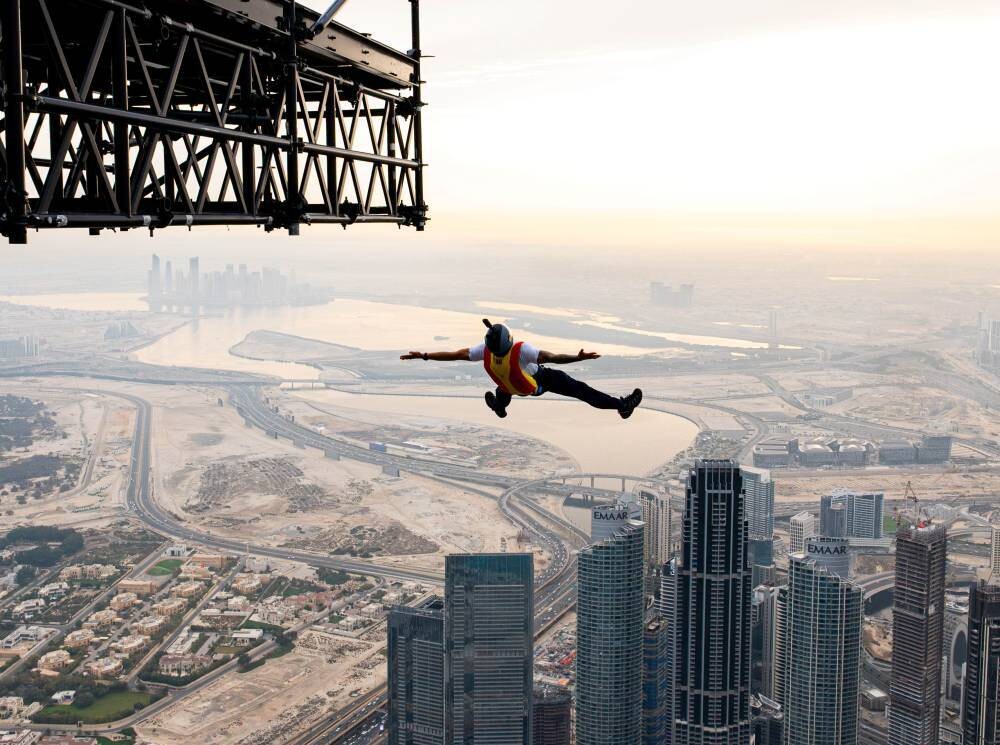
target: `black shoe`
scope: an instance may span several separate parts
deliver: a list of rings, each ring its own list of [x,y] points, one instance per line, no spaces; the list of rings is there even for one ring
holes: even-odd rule
[[[485,394],[485,400],[488,407],[500,418],[505,418],[507,415],[506,409],[499,407],[499,405],[495,395],[492,391],[487,391]]]
[[[622,418],[626,419],[630,417],[635,409],[639,406],[643,395],[641,389],[637,388],[630,394],[622,398],[619,413]]]

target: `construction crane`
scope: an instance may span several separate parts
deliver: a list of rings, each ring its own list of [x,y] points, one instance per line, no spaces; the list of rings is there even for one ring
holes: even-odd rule
[[[903,499],[905,507],[906,500],[911,499],[913,503],[913,517],[914,521],[918,527],[926,527],[929,521],[929,517],[920,505],[918,497],[910,479],[905,483]],[[901,515],[899,510],[897,510],[897,524]]]

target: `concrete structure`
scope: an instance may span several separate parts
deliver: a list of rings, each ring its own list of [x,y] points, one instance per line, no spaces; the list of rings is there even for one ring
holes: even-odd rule
[[[183,598],[170,598],[157,603],[152,606],[153,611],[157,616],[170,617],[179,614],[187,608],[188,603]]]
[[[672,673],[667,652],[667,645],[672,638],[668,633],[667,625],[661,617],[654,615],[646,619],[643,632],[642,704],[642,726],[641,741],[642,745],[663,745],[672,715],[673,703],[668,697],[671,693],[672,687],[669,683],[669,677]]]
[[[996,695],[1000,687],[1000,586],[981,582],[970,590],[968,622],[968,657],[964,684],[961,719],[964,745],[993,745],[1000,741],[1000,701]]]
[[[939,745],[941,674],[945,610],[945,576],[947,545],[946,527],[920,524],[898,529],[896,537],[895,583],[893,613],[893,643],[889,735],[889,745]]]
[[[38,641],[52,633],[52,630],[38,626],[25,626],[21,625],[3,639],[2,646],[5,649],[10,649],[26,643],[33,643]]]
[[[388,714],[386,721],[389,734],[389,745],[451,745],[450,726],[451,699],[445,651],[444,624],[444,603],[439,597],[432,597],[416,607],[399,606],[389,611],[387,656],[389,668]]]
[[[801,512],[790,518],[789,541],[789,554],[802,553],[805,549],[805,543],[806,539],[816,534],[815,518],[810,512]]]
[[[742,467],[745,500],[749,534],[753,537],[771,537],[774,532],[774,503],[775,485],[768,470],[765,469]]]
[[[666,682],[663,695],[666,703],[666,726],[664,732],[663,745],[671,745],[673,738],[673,723],[675,718],[676,702],[675,694],[676,684],[677,625],[677,588],[678,560],[673,558],[661,568],[660,579],[660,595],[657,606],[657,613],[663,621],[665,641],[663,663],[666,673]]]
[[[676,702],[673,745],[748,745],[750,738],[749,690],[750,680],[751,573],[748,560],[742,472],[734,461],[698,460],[688,474],[683,529],[682,558],[678,573],[675,699]]]
[[[131,629],[137,634],[145,636],[152,636],[167,626],[168,622],[168,618],[158,615],[144,617],[132,625]]]
[[[647,567],[659,567],[669,560],[672,553],[670,544],[671,538],[672,519],[669,495],[661,494],[646,487],[639,487],[636,491],[636,496],[641,512],[641,519],[645,525],[644,540],[644,558]]]
[[[572,698],[569,692],[564,688],[546,685],[535,687],[533,695],[533,732],[532,745],[571,745],[571,720]]]
[[[532,733],[531,713],[534,615],[533,592],[533,555],[524,553],[447,555],[445,565],[445,634],[452,702],[451,725],[454,742],[490,742],[529,745]]]
[[[863,590],[831,572],[829,568],[804,553],[790,555],[788,588],[782,622],[783,670],[784,682],[782,687],[785,737],[784,745],[856,745],[858,741],[858,708],[860,688],[860,662],[863,613]]]
[[[121,654],[130,657],[144,649],[150,642],[150,638],[137,634],[131,634],[120,638],[111,643],[111,648]]]
[[[770,438],[755,445],[753,451],[753,463],[754,467],[769,469],[774,468],[786,467],[792,464],[791,446],[787,438]]]
[[[579,552],[578,562],[576,689],[576,741],[578,745],[637,745],[641,742],[643,631],[644,612],[643,555],[644,523],[629,516],[628,505],[618,504],[609,509],[608,514],[615,516],[612,530],[608,530],[608,520],[595,519],[592,525],[593,543]]]

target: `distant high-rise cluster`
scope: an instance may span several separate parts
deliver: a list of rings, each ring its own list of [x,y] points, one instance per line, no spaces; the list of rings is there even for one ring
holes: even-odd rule
[[[693,284],[682,284],[676,289],[661,282],[653,281],[650,285],[650,302],[654,305],[674,307],[689,307],[693,305],[695,288]]]
[[[153,310],[174,307],[196,309],[203,307],[248,307],[319,304],[327,302],[333,297],[329,290],[295,282],[294,275],[284,275],[278,269],[264,268],[259,271],[248,271],[247,264],[227,264],[224,271],[201,272],[199,257],[190,257],[186,274],[180,269],[173,270],[171,261],[166,261],[161,272],[160,257],[154,254],[148,277],[148,301]]]
[[[678,553],[673,553],[669,500],[645,486],[611,504],[592,505],[590,541],[578,554],[575,678],[571,686],[532,685],[531,565],[529,555],[464,555],[447,558],[445,599],[393,611],[389,624],[389,742],[398,745],[501,743],[569,744],[571,723],[578,745],[940,745],[961,726],[967,744],[995,745],[1000,741],[1000,586],[983,582],[972,588],[968,607],[946,592],[947,530],[923,515],[900,514],[895,553],[891,667],[863,661],[864,589],[852,579],[852,550],[882,538],[883,494],[837,489],[819,498],[819,521],[808,511],[791,517],[788,568],[774,566],[774,484],[768,472],[742,468],[731,460],[697,460],[687,475]],[[862,707],[888,711],[885,726],[861,715]],[[944,728],[942,700],[951,708],[952,722]]]
[[[977,362],[982,365],[989,368],[1000,368],[1000,320],[987,318],[985,313],[979,312],[977,322],[977,328],[976,345],[974,355]]]
[[[31,335],[27,335],[14,339],[4,340],[0,339],[0,359],[7,360],[11,360],[27,358],[34,358],[39,356],[39,341],[37,337]]]

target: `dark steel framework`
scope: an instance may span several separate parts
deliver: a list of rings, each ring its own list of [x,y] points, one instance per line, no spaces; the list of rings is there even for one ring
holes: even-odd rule
[[[82,227],[92,230],[208,225],[255,225],[297,234],[301,223],[391,223],[423,229],[426,219],[422,174],[419,0],[411,0],[412,48],[404,54],[333,21],[314,34],[318,14],[286,0],[4,0],[2,23],[3,97],[2,148],[0,152],[0,230],[13,244],[26,243],[28,229]]]

